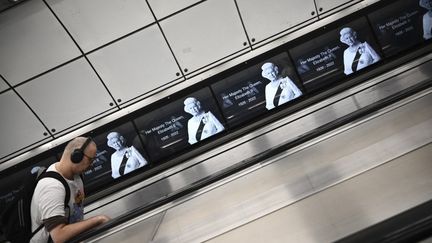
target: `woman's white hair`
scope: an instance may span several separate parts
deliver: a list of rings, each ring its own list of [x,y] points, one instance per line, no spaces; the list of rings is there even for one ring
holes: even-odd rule
[[[184,101],[184,111],[188,113],[189,113],[188,109],[187,108],[188,105],[194,103],[201,109],[201,105],[200,100],[199,102],[196,98],[192,97],[187,97]]]
[[[431,1],[432,0],[420,0],[419,3],[420,6],[426,9],[431,10],[431,4],[432,6]]]
[[[126,142],[125,138],[119,133],[117,132],[110,132],[107,136],[107,144],[109,147],[113,147],[112,138],[117,137],[121,142],[124,147]]]
[[[350,33],[354,36],[355,39],[357,39],[357,32],[353,29],[350,27],[345,27],[340,30],[340,40],[341,42],[346,44],[344,39],[344,35]]]
[[[268,62],[264,63],[261,67],[262,71],[261,75],[264,77],[265,76],[264,71],[269,68],[277,70],[275,71],[278,72],[278,68],[275,64],[270,62]]]

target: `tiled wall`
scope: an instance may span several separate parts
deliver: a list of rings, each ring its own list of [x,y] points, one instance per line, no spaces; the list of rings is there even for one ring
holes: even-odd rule
[[[73,131],[78,127],[95,121],[107,114],[118,112],[133,102],[157,94],[157,91],[209,70],[217,63],[249,52],[255,48],[271,42],[274,37],[286,34],[292,29],[318,20],[318,14],[324,14],[336,7],[354,1],[304,0],[210,0],[204,1],[182,0],[90,0],[65,1],[61,0],[29,0],[0,12],[0,134],[2,138],[0,145],[0,161],[4,162],[15,156]]]

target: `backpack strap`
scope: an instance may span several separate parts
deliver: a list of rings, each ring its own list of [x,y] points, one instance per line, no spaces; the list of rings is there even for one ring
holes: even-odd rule
[[[64,179],[62,175],[61,176],[58,172],[52,171],[46,171],[46,170],[37,178],[37,182],[44,178],[53,178],[61,182],[64,187],[65,191],[64,207],[67,208],[68,208],[70,214],[69,202],[70,198],[70,194],[71,194],[69,186],[65,179]],[[44,224],[42,224],[33,232],[32,233],[31,238],[44,227]]]
[[[30,237],[30,239],[32,239],[34,235],[40,231],[44,226],[44,224],[42,224],[34,231],[33,231]]]
[[[66,195],[65,194],[64,204],[65,208],[67,207],[69,208],[70,193],[71,194],[69,186],[64,177],[57,172],[53,171],[46,171],[45,173],[41,174],[41,175],[38,179],[38,181],[44,178],[52,178],[56,179],[62,183],[65,189]]]

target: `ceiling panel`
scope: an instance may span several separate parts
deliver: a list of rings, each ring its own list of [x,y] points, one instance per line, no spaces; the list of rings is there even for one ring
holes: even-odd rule
[[[101,77],[111,92],[115,99],[119,99],[123,102],[127,101],[152,90],[178,78],[181,73],[157,25],[153,25],[145,29],[128,37],[88,55],[90,60]]]
[[[166,35],[175,55],[179,62],[181,67],[188,70],[186,74],[199,68],[221,59],[229,55],[242,50],[245,46],[247,39],[244,31],[233,0],[208,0],[196,6],[164,20],[160,22],[162,29]]]
[[[109,104],[112,100],[108,93],[88,63],[82,58],[73,62],[18,87],[17,90],[50,130],[53,129],[58,132],[92,117],[105,111],[111,108]]]
[[[0,92],[1,92],[9,88],[9,87],[1,77],[0,78]]]
[[[47,1],[82,49],[87,52],[102,45],[114,40],[131,32],[147,25],[155,21],[145,1],[141,0],[112,0],[108,1],[104,0],[75,0],[71,1],[57,0],[47,0]]]
[[[316,16],[314,1],[312,0],[292,0],[288,1],[284,0],[268,0],[264,1],[260,0],[237,0],[240,12],[250,39],[258,42],[281,32]],[[311,15],[313,11],[315,15]]]
[[[0,72],[13,86],[29,78],[46,71],[54,67],[80,55],[79,50],[46,6],[41,0],[24,1],[23,3],[0,14]]]
[[[200,2],[200,0],[154,0],[148,0],[149,3],[157,19],[160,19],[165,17],[189,6],[198,2]]]
[[[317,8],[322,12],[328,11],[341,5],[350,2],[356,2],[352,0],[316,0]],[[362,0],[358,0],[356,1],[360,1]]]
[[[3,138],[0,142],[0,158],[4,157],[25,147],[47,138],[44,134],[47,131],[26,105],[22,101],[12,90],[10,90],[0,94],[0,108],[1,112],[0,121],[0,133]]]

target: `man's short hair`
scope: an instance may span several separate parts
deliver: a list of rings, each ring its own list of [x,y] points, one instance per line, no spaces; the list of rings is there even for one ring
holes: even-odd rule
[[[68,142],[68,143],[65,148],[63,154],[64,155],[70,156],[75,149],[80,149],[85,142],[86,142],[87,138],[85,137],[77,137]]]

